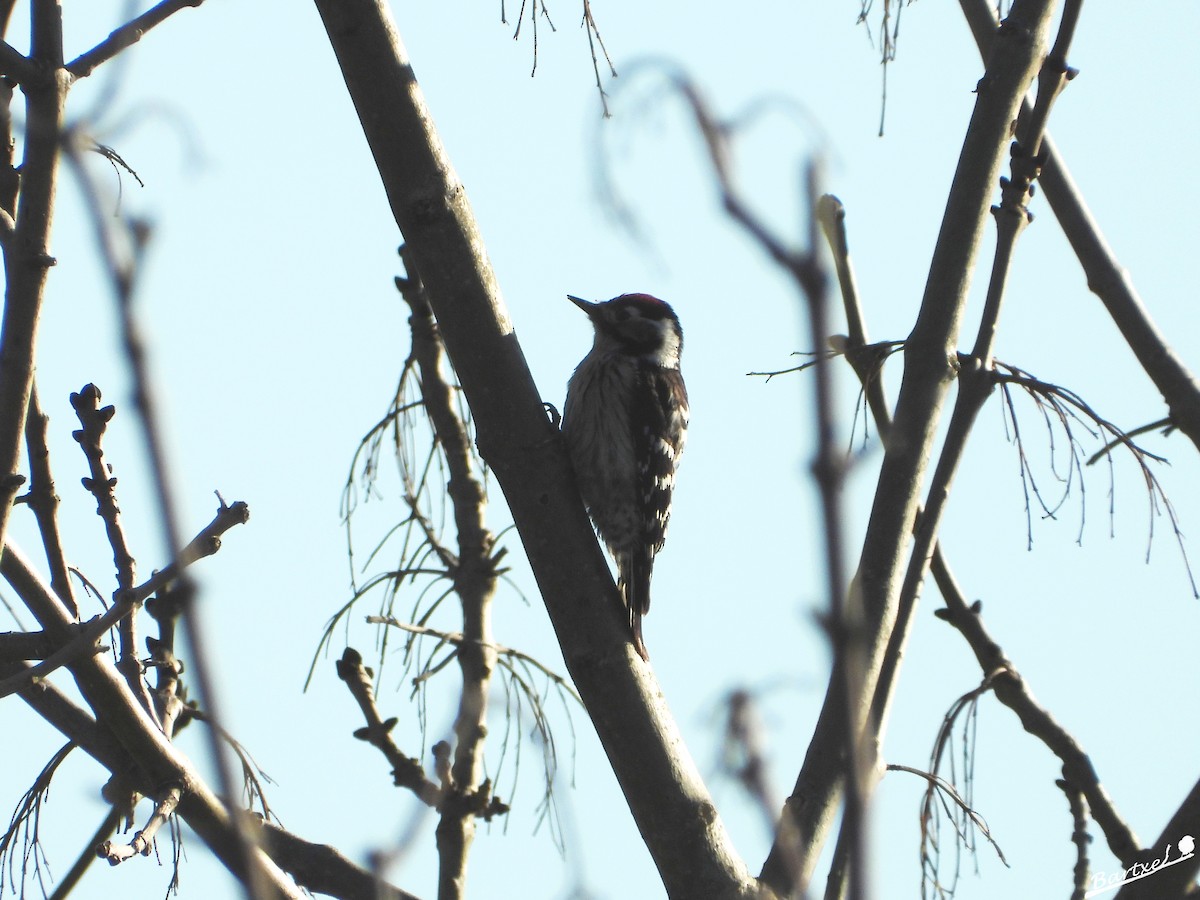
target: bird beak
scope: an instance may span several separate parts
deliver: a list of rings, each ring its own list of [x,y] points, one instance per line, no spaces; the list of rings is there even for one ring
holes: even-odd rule
[[[591,317],[596,305],[579,297],[571,295],[567,295],[569,300]]]

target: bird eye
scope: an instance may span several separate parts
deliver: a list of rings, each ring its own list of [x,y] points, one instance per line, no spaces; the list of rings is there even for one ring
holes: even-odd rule
[[[620,309],[615,312],[615,317],[617,321],[625,321],[629,319],[631,315],[629,309]]]

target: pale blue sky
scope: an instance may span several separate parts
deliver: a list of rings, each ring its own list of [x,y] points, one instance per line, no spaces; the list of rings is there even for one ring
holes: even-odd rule
[[[394,14],[450,156],[467,188],[520,340],[544,399],[556,404],[591,335],[566,293],[598,299],[637,289],[671,300],[683,321],[692,424],[669,542],[657,565],[654,608],[644,625],[657,676],[748,868],[758,871],[768,843],[763,824],[717,771],[720,700],[733,687],[776,687],[763,698],[772,776],[781,798],[794,779],[823,695],[828,652],[812,618],[823,602],[805,375],[762,382],[745,372],[786,367],[808,343],[792,288],[722,215],[679,105],[655,95],[654,60],[681,65],[727,115],[770,94],[799,110],[774,112],[748,133],[737,166],[749,193],[781,229],[801,221],[798,175],[807,151],[827,153],[828,190],[843,199],[871,336],[902,339],[911,327],[981,65],[956,4],[926,2],[904,9],[899,58],[890,70],[886,137],[878,138],[880,66],[853,3],[768,3],[739,8],[673,2],[592,6],[621,77],[612,84],[614,118],[603,126],[576,5],[552,6],[556,34],[541,24],[536,78],[527,33],[515,44],[496,4],[396,4]],[[212,518],[214,489],[251,505],[251,523],[227,535],[221,554],[197,567],[229,726],[273,778],[272,805],[287,827],[358,857],[398,836],[417,803],[391,784],[383,757],[351,737],[359,713],[327,660],[307,695],[300,689],[323,624],[350,587],[338,502],[356,440],[385,410],[407,347],[406,311],[391,285],[399,236],[314,7],[301,2],[212,0],[176,16],[74,92],[72,112],[83,116],[118,74],[116,100],[93,129],[145,179],[145,189],[124,182],[123,208],[152,216],[157,226],[138,306],[162,400],[189,533]],[[1151,842],[1198,775],[1191,682],[1199,610],[1164,519],[1146,566],[1147,503],[1133,465],[1117,458],[1115,538],[1109,538],[1107,473],[1089,470],[1082,547],[1076,494],[1054,522],[1036,519],[1028,552],[1018,463],[995,404],[981,415],[945,523],[945,547],[963,586],[1036,694],[1084,744],[1113,798],[1144,842]],[[1194,287],[1197,129],[1194,42],[1200,11],[1185,0],[1139,6],[1087,5],[1070,60],[1082,72],[1059,101],[1050,129],[1115,251],[1184,360],[1200,366]],[[66,395],[93,380],[120,409],[106,445],[142,571],[163,563],[114,323],[73,183],[63,182],[37,379],[50,422],[70,560],[111,591],[111,554],[78,479],[85,472]],[[539,776],[531,743],[508,824],[482,828],[470,862],[472,898],[562,898],[580,881],[598,898],[664,896],[585,715],[575,713],[576,755],[558,794],[571,824],[563,860],[545,830],[532,835]],[[1018,251],[997,357],[1077,390],[1111,420],[1131,428],[1163,416],[1162,404],[1086,283],[1042,198]],[[966,863],[960,898],[1068,895],[1073,849],[1057,761],[990,697],[980,705],[975,801],[1013,868],[981,850],[980,879]],[[967,645],[930,613],[940,602],[931,589],[919,610],[885,747],[886,760],[923,768],[943,712],[980,677]],[[891,774],[877,793],[875,875],[880,897],[916,897],[919,780]],[[54,872],[64,872],[101,817],[99,769],[81,757],[68,763],[43,815]],[[514,533],[508,558],[529,606],[507,589],[496,603],[496,639],[564,668]],[[5,766],[0,812],[9,810],[60,740],[13,701],[0,705],[0,730],[29,736]],[[1173,463],[1159,472],[1188,535],[1200,521],[1195,450],[1183,438],[1144,440]],[[92,872],[77,897],[161,896],[169,871],[148,859]],[[641,246],[618,228],[594,189],[601,142],[611,150],[614,178],[654,247]],[[120,3],[93,3],[64,9],[69,57],[96,43],[118,23]],[[232,882],[193,837],[183,875],[183,898],[234,896]],[[419,752],[416,714],[394,664],[379,693],[403,749]],[[396,883],[426,899],[436,895],[431,817],[423,838],[392,875]],[[856,549],[879,455],[868,453],[849,488]],[[455,673],[429,700],[430,744],[448,728]],[[367,510],[377,524],[401,513],[392,494]],[[979,276],[961,347],[969,347],[982,293]],[[1095,827],[1094,868],[1117,868]],[[372,631],[355,623],[350,640],[371,659]],[[33,531],[20,515],[13,534],[32,557]],[[507,524],[500,491],[493,489],[492,527]],[[192,728],[180,741],[199,760],[205,749]],[[1026,406],[1024,432],[1037,435],[1041,420]],[[847,426],[855,396],[843,371]],[[560,749],[570,754],[569,730],[559,716]]]

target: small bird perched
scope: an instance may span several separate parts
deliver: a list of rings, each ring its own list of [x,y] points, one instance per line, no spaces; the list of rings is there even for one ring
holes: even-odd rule
[[[667,303],[647,294],[633,293],[595,304],[573,296],[568,297],[589,316],[595,331],[593,347],[576,369],[568,384],[562,428],[581,494],[594,525],[617,565],[619,588],[627,611],[635,648],[645,661],[649,659],[642,637],[641,619],[650,606],[650,583],[655,556],[663,547],[670,515],[675,472],[684,446],[689,414],[687,393],[680,369],[682,331],[677,315]]]

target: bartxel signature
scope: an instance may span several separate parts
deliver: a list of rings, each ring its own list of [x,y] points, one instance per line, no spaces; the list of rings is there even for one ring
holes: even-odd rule
[[[1091,889],[1084,894],[1085,898],[1096,896],[1114,889],[1126,883],[1138,880],[1157,873],[1168,867],[1191,858],[1194,854],[1195,842],[1191,835],[1184,835],[1178,842],[1177,847],[1180,855],[1172,860],[1171,855],[1173,845],[1168,842],[1162,857],[1149,862],[1135,864],[1122,872],[1109,875],[1097,873],[1091,877]]]

